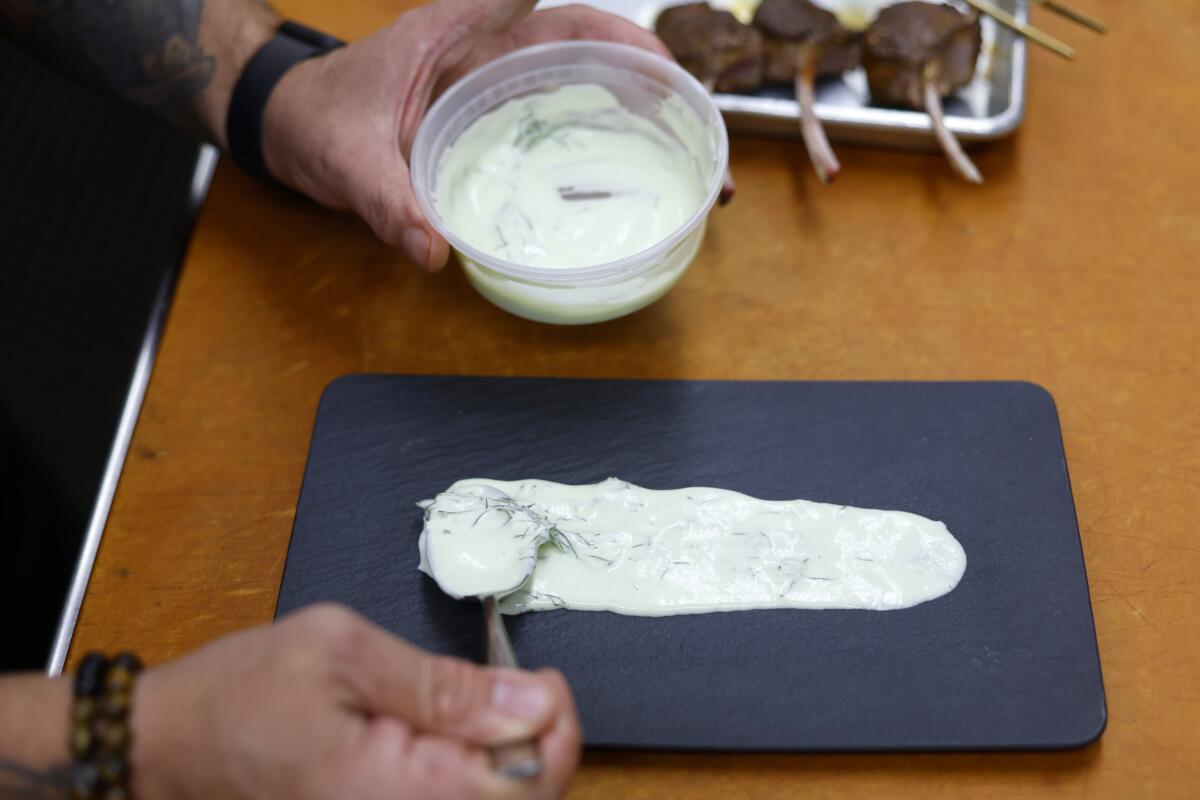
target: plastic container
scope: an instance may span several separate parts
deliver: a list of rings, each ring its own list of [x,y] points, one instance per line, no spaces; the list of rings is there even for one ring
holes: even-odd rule
[[[715,203],[728,162],[728,139],[722,118],[705,89],[678,65],[635,47],[604,42],[570,41],[535,46],[510,53],[478,69],[451,87],[431,108],[418,131],[410,160],[415,191],[424,214],[455,250],[469,280],[484,297],[513,314],[538,321],[562,324],[584,324],[616,318],[640,309],[662,296],[675,284],[693,260],[702,242],[707,214]],[[695,162],[708,191],[696,212],[666,239],[630,257],[593,266],[573,268],[535,268],[500,259],[471,246],[446,225],[435,209],[438,172],[444,153],[475,119],[513,97],[577,82],[604,85],[629,110],[667,129]]]

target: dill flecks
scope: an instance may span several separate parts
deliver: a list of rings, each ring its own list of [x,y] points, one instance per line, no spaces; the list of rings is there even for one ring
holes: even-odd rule
[[[542,142],[558,133],[563,128],[562,124],[551,124],[542,119],[534,118],[531,113],[528,118],[521,121],[519,125],[518,133],[514,141],[514,146],[522,152],[527,153]]]

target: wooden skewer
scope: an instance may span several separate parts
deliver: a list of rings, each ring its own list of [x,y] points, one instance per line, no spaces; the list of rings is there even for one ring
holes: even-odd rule
[[[931,117],[936,138],[956,172],[965,179],[976,184],[983,184],[982,174],[962,149],[960,144],[945,124],[941,100],[935,81],[927,78],[924,83],[924,100],[925,110]]]
[[[1054,37],[1029,24],[1021,22],[1004,10],[988,0],[966,0],[966,2],[981,12],[993,18],[1001,24],[1013,30],[1069,60],[1073,60],[1075,56],[1075,50]]]
[[[1102,34],[1107,33],[1108,28],[1104,22],[1081,11],[1072,8],[1055,0],[1036,0],[1036,2],[1049,10]]]
[[[815,47],[808,46],[803,48],[794,82],[795,95],[800,108],[800,120],[801,132],[811,163],[823,184],[830,184],[840,171],[840,164],[832,150],[822,126],[815,113],[815,92],[816,68],[819,52]]]

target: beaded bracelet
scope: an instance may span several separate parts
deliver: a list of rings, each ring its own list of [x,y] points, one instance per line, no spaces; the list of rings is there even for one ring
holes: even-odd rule
[[[73,800],[126,800],[130,796],[128,755],[131,738],[129,717],[135,680],[142,667],[140,660],[132,653],[124,652],[110,660],[100,653],[91,653],[83,659],[75,679],[70,746],[74,761],[70,795]]]

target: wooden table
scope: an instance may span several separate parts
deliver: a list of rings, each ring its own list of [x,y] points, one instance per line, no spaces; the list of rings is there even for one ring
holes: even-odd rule
[[[573,329],[533,324],[505,314],[475,295],[457,269],[426,277],[374,240],[358,222],[260,187],[222,162],[199,223],[78,626],[73,652],[130,645],[155,661],[177,656],[213,638],[272,618],[316,404],[327,381],[355,371],[563,376],[758,379],[1025,379],[1047,386],[1058,402],[1083,539],[1109,704],[1109,728],[1096,746],[1063,754],[837,756],[589,755],[573,789],[576,798],[771,798],[885,795],[892,797],[1200,797],[1200,401],[1200,98],[1200,15],[1196,4],[1078,0],[1113,24],[1113,34],[1101,38],[1040,12],[1036,21],[1079,45],[1080,61],[1072,65],[1033,49],[1027,121],[1017,138],[976,151],[987,185],[974,188],[955,179],[941,157],[839,148],[845,171],[834,188],[818,186],[798,143],[734,138],[732,152],[740,190],[734,205],[714,213],[702,254],[682,283],[663,301],[623,321]],[[377,0],[279,2],[287,14],[354,38],[387,21],[399,4]]]

